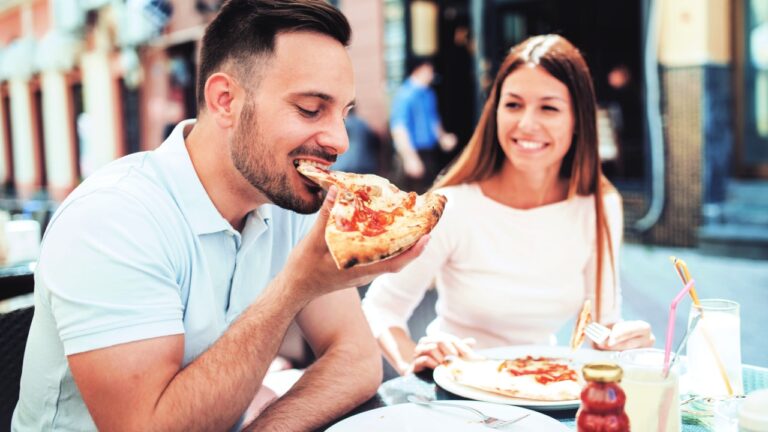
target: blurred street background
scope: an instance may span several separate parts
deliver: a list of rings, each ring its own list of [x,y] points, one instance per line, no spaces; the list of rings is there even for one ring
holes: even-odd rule
[[[604,171],[624,197],[626,246],[621,252],[625,318],[649,320],[662,340],[670,301],[681,285],[668,258],[672,254],[686,260],[703,297],[734,299],[741,303],[743,358],[746,363],[768,366],[768,338],[760,327],[768,309],[768,0],[331,0],[348,16],[354,32],[350,52],[356,71],[357,108],[347,125],[352,146],[363,149],[356,157],[367,169],[400,182],[403,177],[388,127],[392,96],[417,58],[429,57],[435,64],[434,86],[444,127],[458,137],[458,146],[439,161],[444,166],[465,146],[472,132],[488,88],[506,49],[530,36],[545,33],[561,33],[582,50],[592,71],[599,104],[600,148]],[[0,0],[0,262],[0,296],[6,309],[24,302],[15,295],[30,293],[33,264],[49,217],[66,195],[93,171],[122,155],[157,148],[177,121],[195,116],[195,86],[198,44],[206,24],[221,5],[221,0]],[[677,336],[684,330],[688,305],[678,313]]]

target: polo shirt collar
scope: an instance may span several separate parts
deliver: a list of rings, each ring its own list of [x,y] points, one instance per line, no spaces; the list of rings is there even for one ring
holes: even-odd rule
[[[192,164],[184,138],[184,130],[194,125],[196,120],[192,119],[180,122],[161,146],[157,148],[154,152],[159,163],[162,167],[168,183],[178,205],[196,235],[207,234],[224,231],[236,232],[231,225],[217,210],[203,186]],[[250,213],[247,219],[251,219]]]

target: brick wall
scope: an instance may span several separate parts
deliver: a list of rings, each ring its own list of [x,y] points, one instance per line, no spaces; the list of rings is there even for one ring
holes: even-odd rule
[[[705,70],[702,66],[662,68],[663,99],[662,103],[665,145],[665,181],[666,193],[663,213],[659,221],[644,237],[653,244],[677,246],[697,246],[697,229],[701,220],[702,191],[701,180],[703,147],[702,120],[703,116],[702,95]]]

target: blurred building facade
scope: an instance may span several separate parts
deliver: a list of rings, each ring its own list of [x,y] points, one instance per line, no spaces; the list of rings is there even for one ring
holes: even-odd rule
[[[624,194],[629,236],[649,242],[693,247],[728,223],[729,188],[743,181],[768,178],[768,3],[761,0],[424,0],[336,0],[354,27],[350,52],[356,71],[358,113],[386,142],[389,98],[403,79],[409,62],[417,56],[432,56],[438,75],[435,86],[445,127],[467,143],[488,86],[507,48],[531,35],[551,32],[563,34],[582,49],[593,73],[600,106],[601,148],[605,154],[605,171]],[[205,25],[220,6],[221,0],[0,0],[0,178],[9,193],[25,199],[42,190],[59,201],[90,172],[123,154],[158,147],[174,122],[195,116],[194,89],[197,48]]]
[[[398,24],[405,38],[396,33],[389,45],[386,32],[384,46],[399,44],[403,47],[399,56],[384,52],[385,64],[398,65],[417,55],[433,54],[441,79],[436,85],[444,116],[456,119],[477,118],[486,89],[507,49],[531,35],[556,32],[567,37],[583,51],[593,74],[600,111],[598,118],[605,172],[624,194],[628,237],[650,243],[680,246],[743,246],[745,255],[768,258],[768,136],[766,132],[768,95],[766,60],[768,56],[768,2],[760,0],[581,0],[576,2],[563,0],[403,0],[383,2],[398,12],[384,11],[385,27]],[[468,126],[459,120],[445,122],[466,142]],[[474,92],[474,105],[464,91]]]

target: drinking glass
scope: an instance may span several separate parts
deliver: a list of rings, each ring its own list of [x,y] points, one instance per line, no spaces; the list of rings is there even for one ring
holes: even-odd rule
[[[713,430],[720,432],[738,432],[738,421],[740,408],[744,401],[743,398],[729,398],[716,403],[714,409],[714,421]]]
[[[630,427],[633,432],[679,432],[681,428],[681,419],[679,399],[679,376],[677,363],[670,370],[668,375],[664,376],[664,351],[659,349],[645,348],[622,351],[619,356],[619,362],[624,372],[621,385],[627,397],[625,411],[630,421]]]
[[[721,299],[702,299],[700,308],[695,305],[691,306],[689,317],[689,327],[691,322],[697,315],[701,315],[701,319],[691,333],[687,343],[687,355],[688,359],[686,381],[689,385],[688,391],[699,396],[714,397],[729,396],[743,394],[741,359],[739,304],[733,301]],[[723,374],[727,376],[733,395],[729,394]]]

